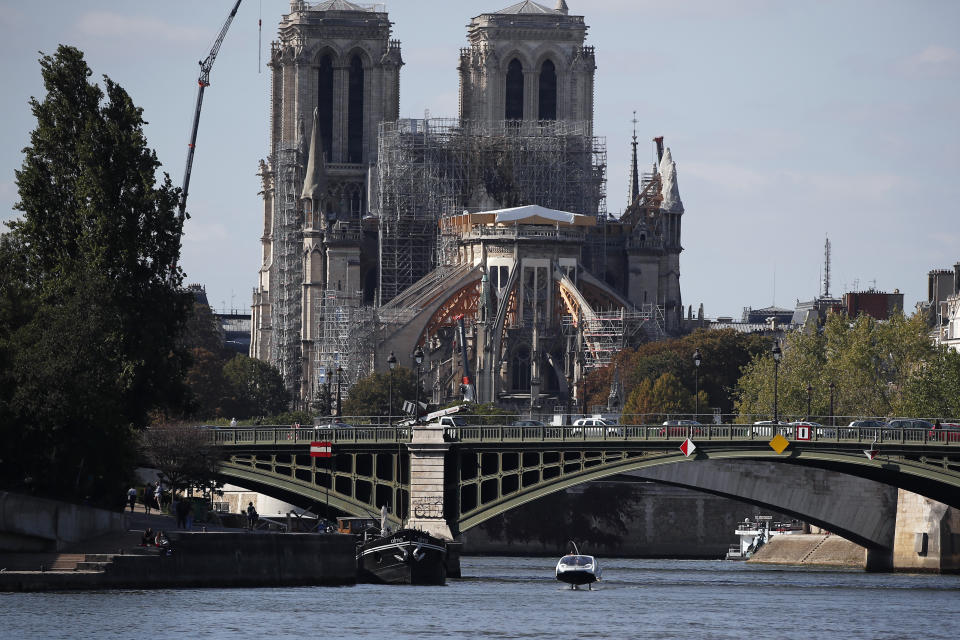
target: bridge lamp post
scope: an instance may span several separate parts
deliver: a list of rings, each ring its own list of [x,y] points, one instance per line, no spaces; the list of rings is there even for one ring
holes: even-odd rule
[[[424,354],[421,347],[418,346],[413,355],[414,360],[416,364],[417,375],[416,376],[415,402],[414,415],[414,422],[415,424],[419,423],[419,393],[421,373],[421,366],[424,358]]]
[[[806,390],[807,394],[807,420],[809,420],[811,416],[811,400],[813,389],[812,385],[808,383]]]
[[[774,361],[774,412],[773,421],[775,425],[779,422],[778,403],[778,368],[782,353],[777,340],[775,340],[772,349],[772,354]]]
[[[397,364],[397,360],[392,350],[387,360],[389,368],[388,415],[388,425],[392,427],[392,401],[393,379],[393,372]]]
[[[829,385],[830,395],[830,422],[831,426],[835,426],[834,409],[834,400],[835,384],[832,380]]]
[[[336,417],[342,417],[341,396],[341,383],[343,369],[339,364],[336,370],[337,376],[337,397],[336,395],[337,408]]]
[[[699,384],[699,369],[701,362],[701,356],[699,349],[695,349],[693,356],[693,360],[695,367],[695,409],[696,419],[699,420],[699,390],[698,392]]]

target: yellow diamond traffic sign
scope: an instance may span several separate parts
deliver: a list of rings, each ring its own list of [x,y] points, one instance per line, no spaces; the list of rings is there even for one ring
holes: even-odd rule
[[[776,453],[780,454],[789,446],[789,442],[786,438],[779,434],[778,433],[768,444],[773,448]]]

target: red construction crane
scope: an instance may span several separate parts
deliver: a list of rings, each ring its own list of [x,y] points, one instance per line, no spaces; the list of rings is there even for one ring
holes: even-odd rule
[[[242,0],[237,0],[233,8],[222,27],[207,57],[199,63],[201,71],[198,81],[198,88],[195,111],[187,158],[185,171],[179,205],[179,214],[181,223],[185,216],[186,204],[191,174],[200,115],[205,88],[210,85],[209,77],[211,69],[227,32],[236,14]]]

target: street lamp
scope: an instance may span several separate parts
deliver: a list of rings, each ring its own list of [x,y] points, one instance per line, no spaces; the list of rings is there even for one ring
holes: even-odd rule
[[[701,355],[698,348],[694,350],[693,358],[695,369],[695,411],[696,415],[695,419],[699,420],[699,393],[698,389],[699,385],[698,376],[699,378],[699,367],[701,363]]]
[[[832,380],[829,385],[830,395],[830,422],[831,426],[835,426],[834,409],[834,400],[835,384]]]
[[[772,354],[774,361],[774,412],[773,421],[775,425],[779,422],[778,403],[778,368],[782,353],[777,340],[775,340],[772,349]]]
[[[421,347],[418,346],[413,355],[417,370],[415,396],[414,421],[415,424],[419,422],[419,392],[421,373],[421,366],[424,358],[424,354]]]
[[[341,396],[341,383],[343,369],[339,364],[336,370],[337,376],[337,410],[336,417],[342,417]]]
[[[807,420],[809,420],[811,416],[811,398],[813,390],[812,385],[808,383],[806,390],[807,394]]]
[[[397,364],[397,360],[392,350],[387,360],[389,368],[389,384],[388,407],[388,425],[392,427],[392,398],[393,376],[393,371]]]

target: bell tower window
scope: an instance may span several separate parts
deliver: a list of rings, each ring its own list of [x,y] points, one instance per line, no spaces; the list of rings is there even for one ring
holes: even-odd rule
[[[539,97],[538,120],[557,120],[557,78],[554,64],[549,59],[543,63],[539,77]]]
[[[329,55],[324,55],[320,62],[318,73],[318,114],[320,133],[322,137],[323,151],[326,155],[327,162],[332,160],[333,114],[333,96],[334,90],[332,61]]]
[[[354,55],[350,62],[348,96],[348,146],[347,161],[351,163],[361,163],[363,159],[363,140],[364,132],[363,128],[364,106],[364,70],[360,55]]]
[[[515,58],[509,63],[506,78],[505,105],[505,119],[510,120],[523,120],[524,91],[524,82],[522,66],[519,60]]]

